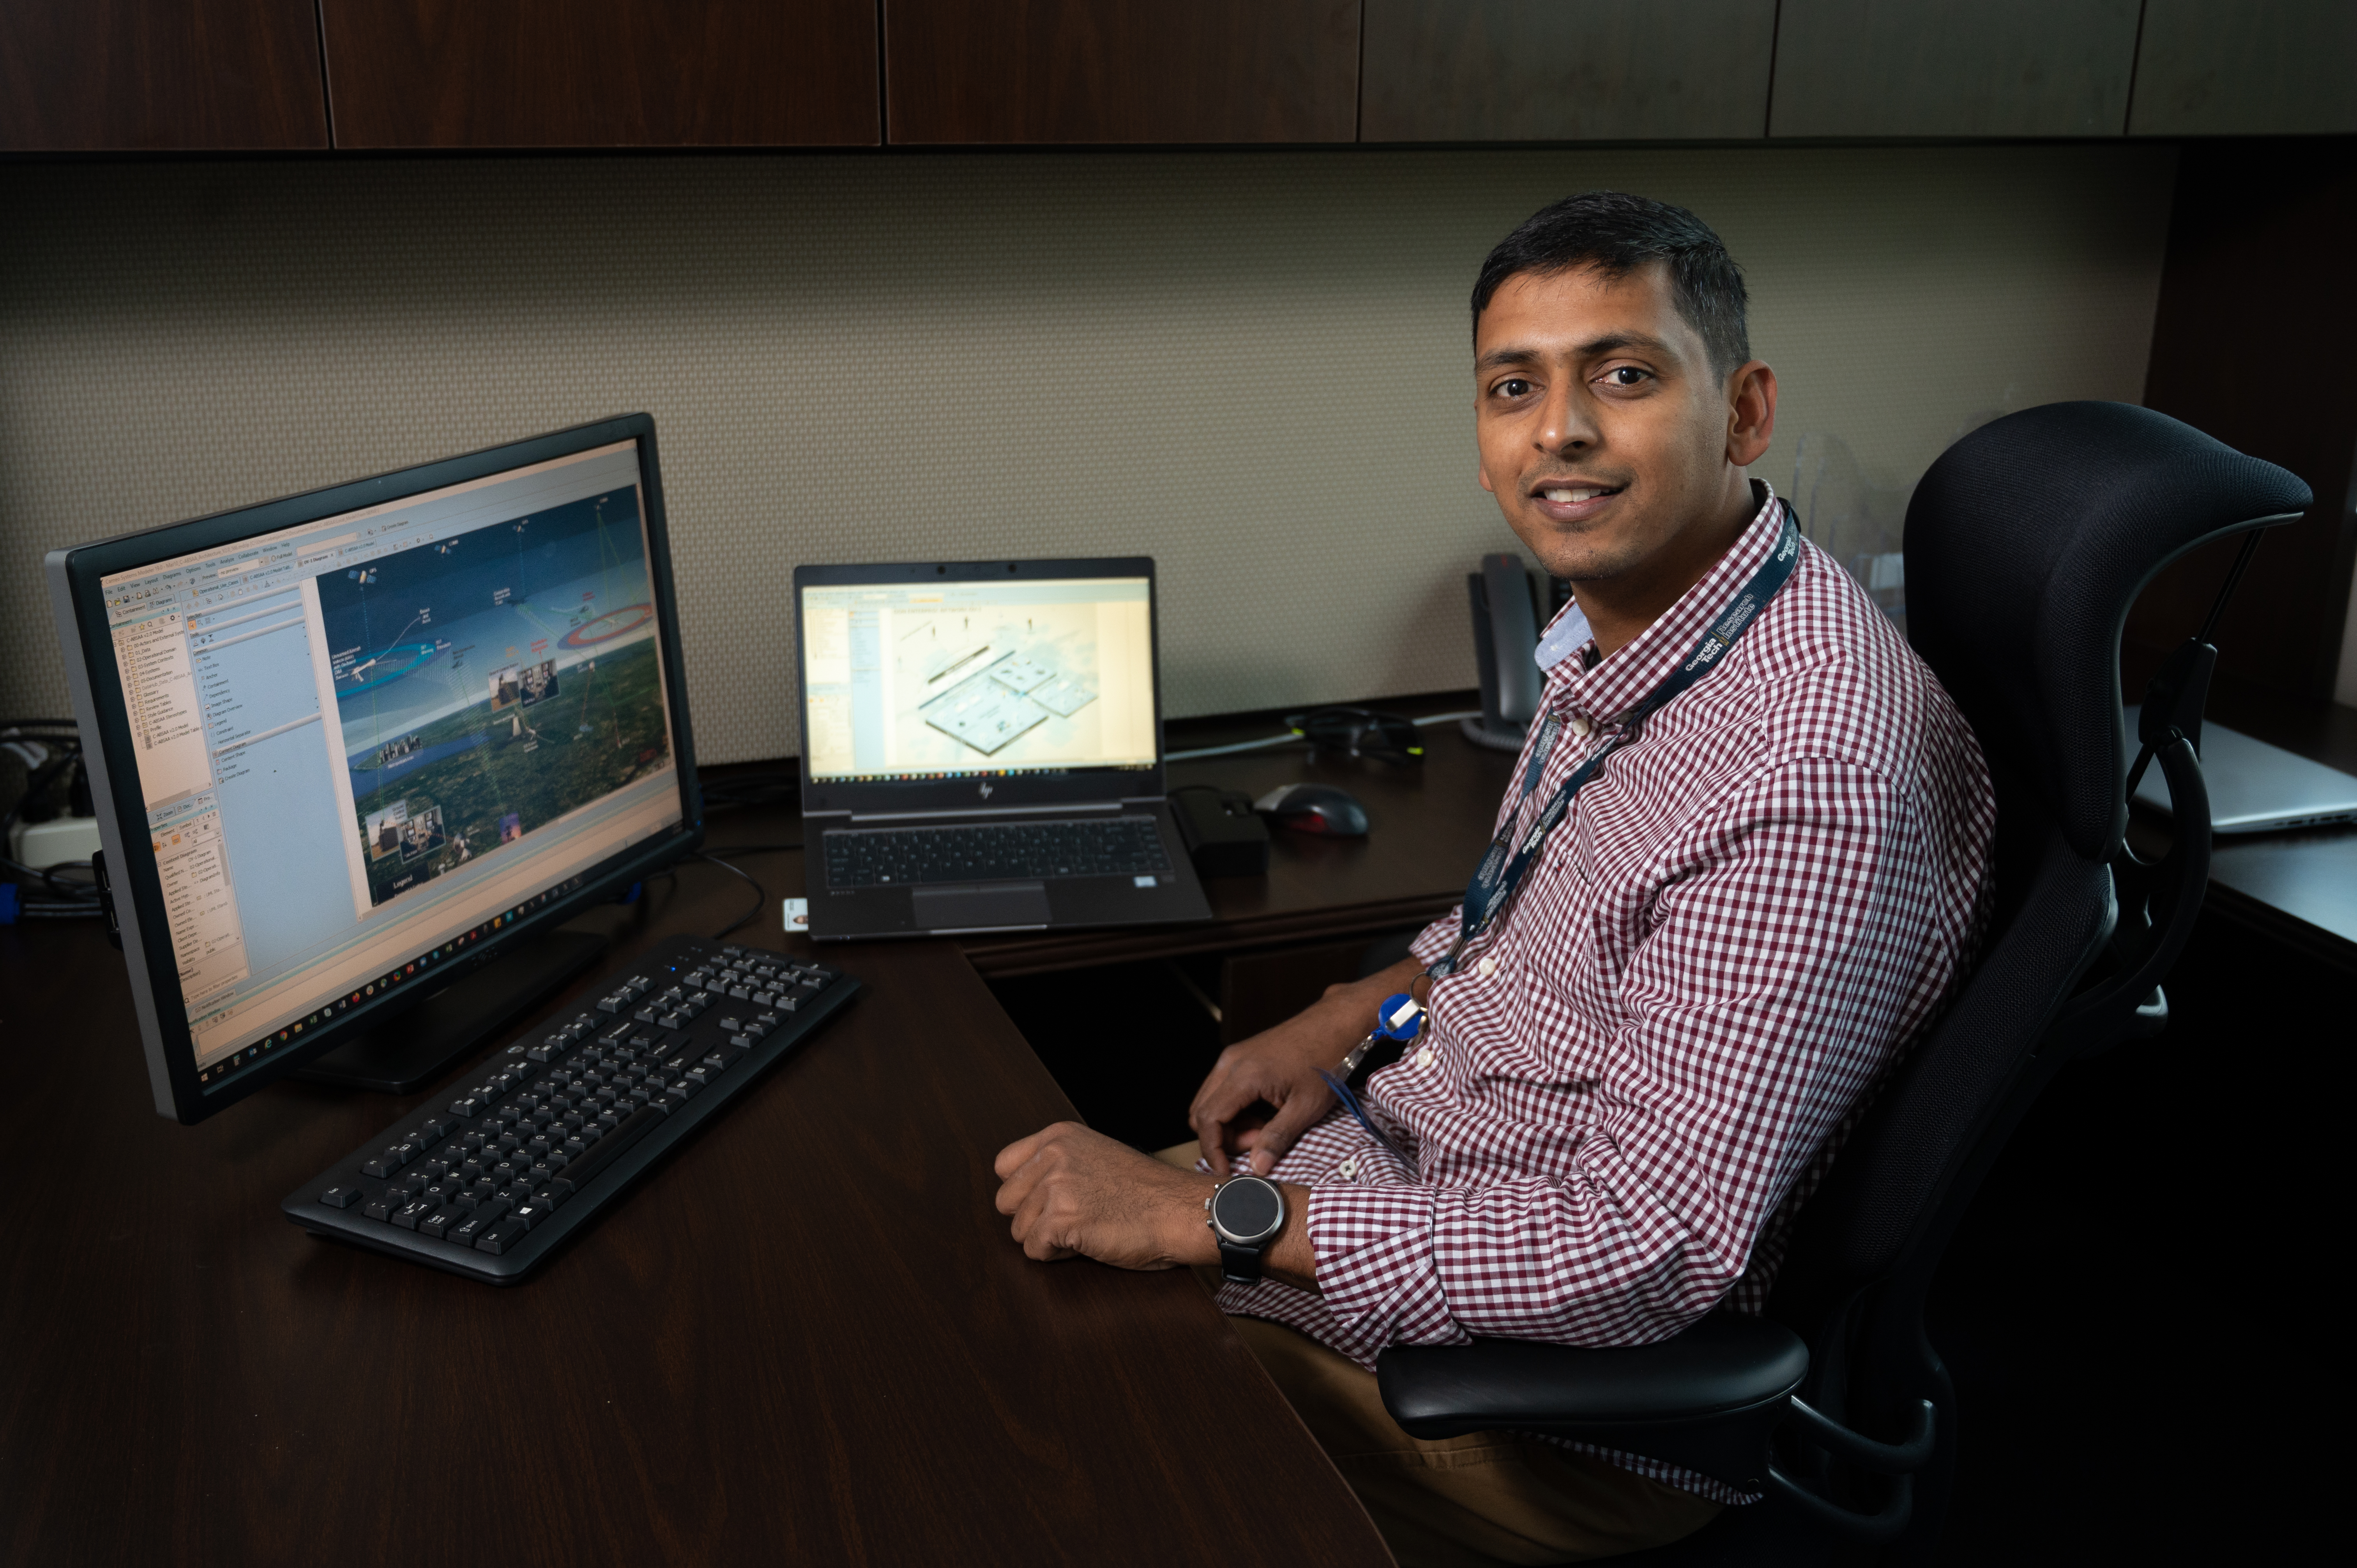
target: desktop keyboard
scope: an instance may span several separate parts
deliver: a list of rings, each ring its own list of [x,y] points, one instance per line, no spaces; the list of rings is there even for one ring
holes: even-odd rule
[[[285,1198],[281,1209],[300,1227],[493,1283],[514,1283],[626,1190],[638,1176],[791,1053],[857,993],[859,983],[827,966],[791,961],[780,954],[675,937],[632,962],[619,984],[590,1009],[544,1036],[514,1044],[370,1143]]]
[[[827,886],[839,891],[876,886],[1120,875],[1167,875],[1171,871],[1154,818],[1143,814],[1030,822],[884,829],[834,829],[823,834]]]

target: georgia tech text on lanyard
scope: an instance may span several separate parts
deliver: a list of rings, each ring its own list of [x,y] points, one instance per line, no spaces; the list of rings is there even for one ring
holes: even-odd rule
[[[1712,623],[1685,660],[1628,712],[1622,729],[1563,781],[1518,842],[1511,826],[1492,842],[1466,889],[1458,937],[1447,953],[1425,971],[1426,985],[1454,972],[1469,944],[1480,938],[1506,909],[1550,834],[1566,817],[1573,799],[1615,751],[1637,739],[1643,722],[1711,671],[1791,575],[1797,562],[1799,537],[1792,508],[1780,500],[1781,530],[1770,555]],[[1424,1005],[1412,993],[1403,993],[1387,999],[1379,1009],[1376,1027],[1342,1063],[1342,1078],[1352,1079],[1380,1040],[1410,1041],[1422,1027]],[[1517,819],[1537,787],[1563,728],[1559,715],[1550,713],[1534,747],[1509,823]],[[1343,1102],[1357,1109],[1346,1092]]]

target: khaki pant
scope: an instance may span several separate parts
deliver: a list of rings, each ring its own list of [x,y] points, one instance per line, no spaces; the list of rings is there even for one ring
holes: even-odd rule
[[[1390,1419],[1372,1373],[1297,1330],[1241,1315],[1230,1320],[1370,1511],[1404,1568],[1494,1568],[1495,1564],[1550,1564],[1612,1555],[1671,1542],[1700,1528],[1717,1514],[1720,1505],[1553,1444],[1495,1431],[1430,1442],[1411,1436]],[[1189,1143],[1159,1152],[1158,1159],[1191,1170],[1200,1149]],[[1217,1289],[1217,1269],[1196,1270],[1207,1288]]]

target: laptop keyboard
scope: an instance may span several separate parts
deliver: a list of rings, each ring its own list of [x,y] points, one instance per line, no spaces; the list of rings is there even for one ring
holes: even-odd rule
[[[827,886],[840,891],[868,886],[1106,875],[1168,875],[1171,869],[1152,816],[1125,816],[1000,824],[827,831],[823,835]]]

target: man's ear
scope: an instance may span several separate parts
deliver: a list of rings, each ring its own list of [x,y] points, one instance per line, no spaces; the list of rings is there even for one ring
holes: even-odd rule
[[[1735,467],[1747,467],[1764,455],[1772,441],[1778,390],[1775,373],[1764,361],[1751,360],[1736,370],[1727,379],[1728,432],[1725,456]]]
[[[1495,494],[1495,488],[1487,473],[1485,464],[1477,463],[1477,482],[1483,490]]]

